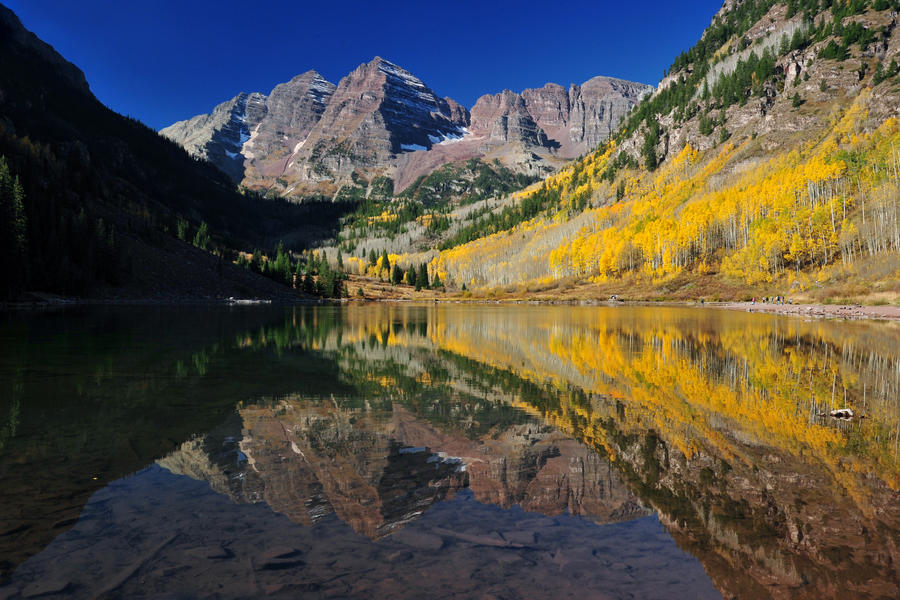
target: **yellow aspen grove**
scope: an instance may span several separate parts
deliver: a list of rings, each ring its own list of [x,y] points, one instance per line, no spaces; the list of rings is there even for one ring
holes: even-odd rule
[[[867,130],[869,91],[863,91],[828,129],[799,148],[760,159],[750,138],[735,144],[729,142],[702,153],[687,144],[654,173],[633,169],[624,170],[612,184],[602,177],[614,154],[614,145],[517,194],[523,200],[544,187],[561,193],[561,207],[555,215],[541,216],[516,227],[442,252],[432,263],[432,269],[451,282],[484,287],[537,282],[548,283],[574,277],[603,282],[630,275],[657,282],[682,273],[717,273],[751,284],[771,282],[837,264],[847,266],[878,256],[895,256],[900,250],[900,212],[898,170],[900,163],[900,129],[896,118],[889,119],[873,130]],[[574,200],[590,190],[592,208],[573,212]]]

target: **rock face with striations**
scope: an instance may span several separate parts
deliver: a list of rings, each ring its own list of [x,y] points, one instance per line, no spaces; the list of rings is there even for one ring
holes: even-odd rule
[[[336,86],[325,79],[318,73],[311,70],[275,87],[266,99],[266,116],[250,131],[250,135],[243,148],[243,154],[246,160],[244,177],[247,187],[265,187],[273,180],[282,176],[288,164],[321,118],[335,91]]]
[[[284,177],[287,181],[326,183],[348,177],[358,168],[370,169],[384,166],[400,153],[429,148],[446,138],[463,136],[468,114],[458,103],[440,98],[420,80],[407,71],[377,56],[372,62],[360,66],[340,81],[328,106],[320,119],[287,167]]]
[[[196,116],[189,120],[178,122],[162,130],[161,134],[179,143],[193,155],[210,161],[235,180],[239,180],[243,178],[245,157],[241,154],[244,143],[250,138],[250,130],[256,127],[266,115],[266,97],[258,93],[241,93],[234,98],[217,106],[211,114]]]
[[[630,108],[653,90],[652,86],[605,77],[596,77],[580,85],[572,85],[568,91],[560,85],[550,83],[539,89],[526,89],[520,95],[505,89],[501,94],[481,96],[472,111],[472,132],[487,137],[487,143],[496,144],[516,142],[548,149],[555,149],[560,157],[573,158],[597,146],[606,140]]]
[[[471,111],[449,98],[442,98],[411,73],[379,56],[353,70],[335,86],[313,70],[275,87],[269,95],[243,94],[217,107],[210,115],[201,115],[163,129],[160,133],[179,143],[195,155],[210,160],[243,186],[277,196],[300,197],[316,194],[337,196],[343,185],[360,185],[382,175],[394,180],[397,193],[416,178],[450,162],[472,158],[498,159],[518,171],[539,174],[604,142],[629,108],[653,89],[649,86],[600,76],[568,90],[554,83],[519,93],[508,91],[481,97]]]

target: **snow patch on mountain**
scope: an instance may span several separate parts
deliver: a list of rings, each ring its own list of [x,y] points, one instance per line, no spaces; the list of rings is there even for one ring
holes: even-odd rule
[[[471,135],[471,133],[467,128],[463,127],[458,129],[456,133],[444,133],[440,136],[428,135],[429,140],[436,145],[446,145],[458,142]]]

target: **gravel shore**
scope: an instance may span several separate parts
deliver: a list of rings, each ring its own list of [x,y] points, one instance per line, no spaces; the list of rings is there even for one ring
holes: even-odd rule
[[[787,315],[854,319],[866,318],[873,319],[900,320],[900,306],[829,305],[817,304],[785,304],[741,302],[717,304],[724,309],[741,310],[752,312],[764,312]]]

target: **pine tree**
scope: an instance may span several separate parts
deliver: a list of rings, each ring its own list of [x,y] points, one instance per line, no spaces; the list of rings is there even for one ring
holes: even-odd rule
[[[387,252],[383,251],[381,259],[382,269],[388,273],[387,277],[390,278],[391,270],[391,266],[389,258]]]
[[[274,263],[272,263],[270,267],[272,272],[274,273],[275,279],[280,280],[287,284],[292,283],[292,273],[289,254],[285,250],[282,242],[280,241],[276,249],[275,255],[276,255]]]
[[[0,294],[12,298],[25,289],[28,257],[27,252],[27,225],[25,209],[25,193],[18,177],[13,178],[4,157],[0,157],[0,254],[0,281],[4,282],[5,288],[0,288]]]
[[[255,249],[253,252],[250,264],[251,270],[261,274],[263,271],[262,255],[260,249]]]
[[[874,71],[873,76],[873,85],[878,85],[882,82],[887,78],[882,62],[878,62]]]
[[[27,221],[24,204],[25,200],[25,193],[17,174],[14,181],[12,197],[11,210],[12,237],[16,256],[23,264],[27,256]]]
[[[179,217],[176,222],[176,232],[178,239],[185,241],[187,238],[187,233],[189,225],[188,221],[184,219]]]
[[[422,263],[419,267],[419,271],[417,275],[417,284],[423,287],[429,287],[429,283],[427,267],[426,263]]]
[[[206,251],[210,242],[210,237],[207,224],[205,222],[201,222],[201,224],[195,236],[193,241],[193,245],[198,247]]]
[[[642,153],[645,160],[645,166],[651,172],[657,168],[659,161],[656,151],[656,147],[659,142],[660,130],[658,122],[654,119],[648,116],[647,123],[647,131],[645,132],[644,141],[642,148]]]
[[[303,287],[303,279],[302,264],[299,259],[295,264],[293,273],[292,278],[292,285],[295,289]]]
[[[394,285],[398,285],[402,282],[403,276],[403,272],[397,264],[394,264],[392,268],[391,275],[391,283]]]

